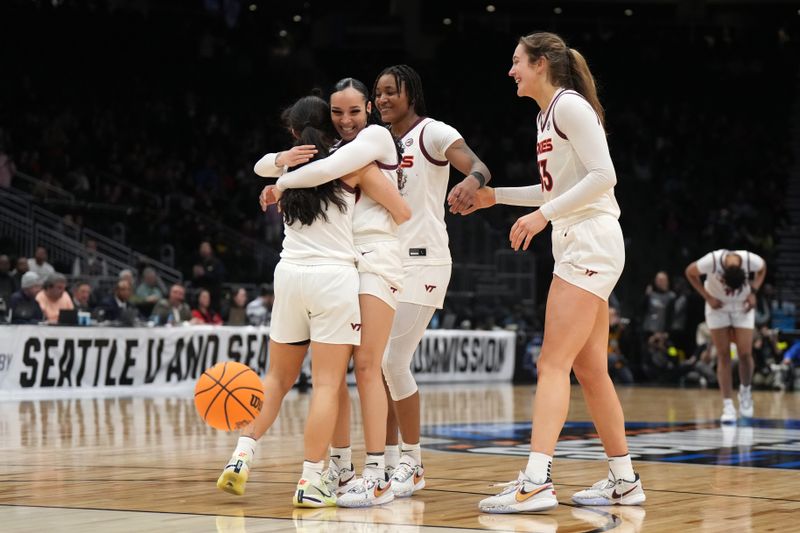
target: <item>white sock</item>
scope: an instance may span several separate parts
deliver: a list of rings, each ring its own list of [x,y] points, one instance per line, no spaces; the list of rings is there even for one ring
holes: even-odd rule
[[[734,407],[733,400],[732,398],[724,398],[723,401],[723,406],[724,408],[729,406],[732,408]]]
[[[419,443],[413,444],[402,443],[401,448],[401,455],[408,455],[412,457],[415,461],[417,466],[422,464],[421,457],[421,451]]]
[[[631,459],[629,454],[617,457],[609,457],[608,460],[610,473],[612,474],[614,479],[622,479],[628,481],[633,481],[635,478],[635,474],[632,465]]]
[[[316,483],[320,482],[323,469],[324,469],[324,461],[313,462],[306,460],[303,463],[303,471],[302,478],[308,480],[309,482]]]
[[[233,453],[232,458],[237,460],[240,459],[244,460],[249,465],[253,460],[258,441],[250,437],[244,436],[240,436],[238,440],[237,445]]]
[[[398,445],[386,445],[384,454],[385,466],[390,467],[396,469],[399,463],[400,454]]]
[[[530,452],[528,463],[525,470],[525,474],[536,484],[543,484],[550,480],[551,478],[552,456],[537,452]]]
[[[751,387],[750,385],[744,386],[746,385],[740,385],[740,394],[747,394],[747,395],[751,394]]]
[[[385,462],[384,453],[382,452],[378,454],[367,453],[363,473],[363,477],[366,479],[384,479],[385,475]]]
[[[331,447],[330,450],[330,459],[336,466],[340,470],[345,468],[349,469],[352,465],[352,456],[351,447],[346,447],[341,448]]]

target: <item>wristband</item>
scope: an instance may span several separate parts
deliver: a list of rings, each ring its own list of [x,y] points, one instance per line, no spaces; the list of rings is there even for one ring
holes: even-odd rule
[[[475,171],[476,172],[471,172],[470,176],[471,175],[477,179],[479,183],[479,188],[483,188],[484,187],[486,183],[486,179],[483,175],[482,173]]]

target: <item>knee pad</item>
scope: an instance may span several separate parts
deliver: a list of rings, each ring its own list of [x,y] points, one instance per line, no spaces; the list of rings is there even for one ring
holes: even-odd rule
[[[435,310],[433,307],[423,306],[401,302],[398,306],[392,329],[391,337],[382,361],[382,370],[392,398],[395,402],[404,399],[414,394],[418,389],[417,385],[411,370],[411,363],[416,349]]]

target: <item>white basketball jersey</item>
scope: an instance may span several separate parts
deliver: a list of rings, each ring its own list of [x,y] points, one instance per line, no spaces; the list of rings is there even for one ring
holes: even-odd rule
[[[763,268],[765,261],[759,256],[745,250],[731,250],[719,249],[707,254],[697,261],[697,266],[700,273],[707,275],[703,286],[709,294],[723,302],[724,309],[743,302],[751,292],[749,280],[751,274],[759,271]],[[724,269],[724,257],[730,254],[735,254],[742,258],[741,266],[746,275],[745,283],[739,290],[733,291],[725,284],[722,276]]]
[[[450,165],[445,156],[446,150],[462,136],[450,125],[428,118],[420,118],[401,139],[404,149],[401,165],[403,173],[399,186],[400,192],[412,209],[412,218],[399,227],[401,257],[404,265],[447,265],[452,263],[448,243],[448,238],[445,220],[445,203],[450,171]]]
[[[560,196],[580,182],[590,172],[578,156],[571,141],[559,128],[556,120],[557,106],[588,106],[592,111],[592,115],[596,116],[590,104],[578,93],[572,90],[561,89],[556,92],[547,109],[540,112],[537,118],[537,155],[543,195],[545,203]],[[609,214],[619,219],[620,209],[614,195],[613,188],[610,188],[601,195],[573,211],[561,215],[551,220],[554,226],[565,227],[600,214]],[[587,128],[603,128],[598,118],[596,124],[587,124]],[[580,135],[579,131],[572,135]]]
[[[347,207],[343,213],[336,205],[329,203],[325,211],[327,221],[318,217],[311,225],[302,225],[298,220],[290,225],[284,224],[285,235],[281,254],[281,259],[288,262],[314,265],[335,264],[354,266],[356,261],[357,255],[353,239],[353,216],[355,205],[355,190],[351,188],[342,182],[344,191],[341,197],[345,200]]]

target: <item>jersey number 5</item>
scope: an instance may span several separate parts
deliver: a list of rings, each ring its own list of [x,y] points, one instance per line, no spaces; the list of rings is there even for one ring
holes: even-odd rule
[[[543,159],[538,162],[540,169],[541,184],[543,189],[544,190],[548,191],[552,190],[553,184],[553,179],[551,174],[547,172],[546,166],[547,164],[547,159]]]

